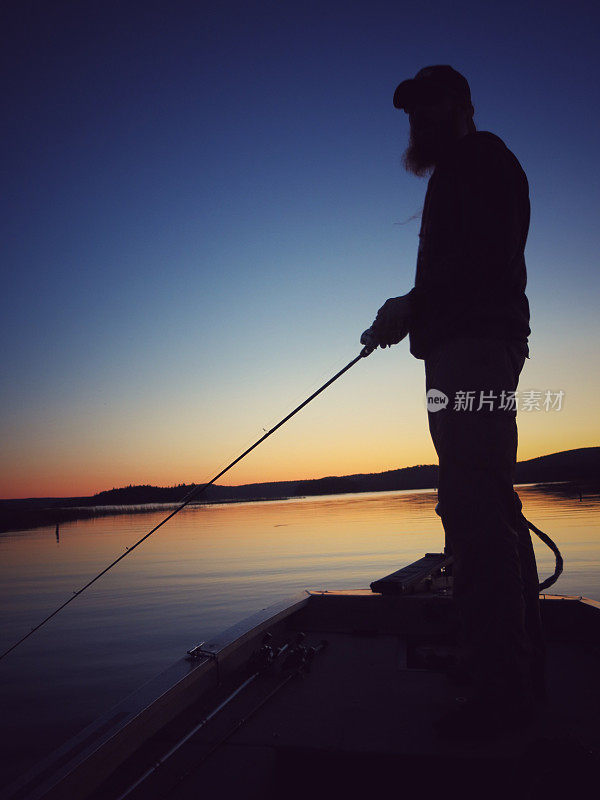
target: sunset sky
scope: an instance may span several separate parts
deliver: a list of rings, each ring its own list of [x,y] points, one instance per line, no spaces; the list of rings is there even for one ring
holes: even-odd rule
[[[183,0],[32,2],[3,3],[3,268],[0,322],[3,346],[0,498],[86,495],[126,484],[168,485],[206,481],[360,352],[359,337],[384,301],[412,289],[425,180],[407,174],[400,163],[408,138],[408,117],[391,105],[395,85],[427,65],[449,63],[470,80],[477,128],[498,134],[519,159],[530,181],[531,225],[526,253],[532,334],[520,390],[564,391],[562,410],[519,413],[519,459],[600,443],[599,205],[598,6],[591,2],[326,2],[194,2]],[[424,366],[409,354],[407,341],[362,361],[220,481],[228,484],[377,471],[436,461],[424,408]]]

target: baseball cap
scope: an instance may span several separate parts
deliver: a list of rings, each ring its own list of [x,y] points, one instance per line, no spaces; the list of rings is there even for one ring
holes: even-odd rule
[[[405,80],[398,85],[394,93],[393,102],[395,107],[407,111],[418,102],[435,103],[440,100],[446,93],[450,92],[455,95],[457,99],[464,103],[473,110],[469,85],[465,77],[448,65],[435,65],[422,68],[412,79]]]

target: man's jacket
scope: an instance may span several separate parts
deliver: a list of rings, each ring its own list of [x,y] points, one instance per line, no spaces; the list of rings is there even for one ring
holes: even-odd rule
[[[490,132],[472,132],[453,143],[439,162],[429,180],[423,211],[414,290],[409,293],[411,306],[410,351],[417,358],[426,359],[436,346],[452,338],[467,336],[499,338],[526,344],[529,333],[529,306],[525,291],[527,278],[524,254],[530,219],[529,189],[527,179],[517,159],[500,138]]]

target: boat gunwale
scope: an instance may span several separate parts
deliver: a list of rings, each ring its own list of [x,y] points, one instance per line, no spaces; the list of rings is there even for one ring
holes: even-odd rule
[[[310,596],[305,589],[248,615],[214,636],[202,649],[211,655],[196,660],[185,655],[165,670],[147,681],[64,743],[36,765],[0,791],[2,800],[21,797],[33,800],[44,797],[67,797],[71,800],[86,796],[161,728],[215,687],[212,676],[232,671],[227,663],[245,645],[252,642],[265,631],[295,613],[308,603]],[[118,754],[118,758],[111,760],[110,770],[101,770],[93,788],[88,780],[78,780],[78,772],[102,761],[110,753]],[[123,747],[124,742],[133,732],[139,732],[134,747]]]
[[[367,589],[333,590],[305,589],[253,613],[216,635],[202,650],[210,654],[195,661],[185,656],[145,683],[65,743],[41,762],[14,782],[1,793],[0,797],[33,800],[44,797],[77,799],[87,797],[159,730],[192,705],[206,698],[217,686],[217,669],[229,676],[246,660],[239,655],[249,656],[248,649],[263,632],[279,623],[288,623],[290,617],[315,603],[315,609],[327,598],[352,601],[361,600],[392,608],[400,605],[407,607],[426,601],[451,601],[447,594],[384,595]],[[595,612],[600,611],[600,602],[580,595],[554,595],[543,593],[539,599],[555,608],[565,603]],[[69,753],[74,750],[78,751],[69,759]],[[95,734],[95,740],[87,742]]]

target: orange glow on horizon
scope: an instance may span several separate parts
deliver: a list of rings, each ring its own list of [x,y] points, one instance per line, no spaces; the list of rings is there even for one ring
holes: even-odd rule
[[[187,466],[181,465],[176,469],[161,469],[157,463],[147,470],[138,464],[129,470],[124,464],[118,471],[107,464],[104,468],[90,469],[89,473],[65,469],[61,474],[45,475],[39,466],[34,474],[22,475],[16,474],[2,476],[0,498],[59,497],[87,497],[106,490],[134,485],[149,485],[163,487],[206,482],[227,465],[222,463],[215,466],[210,473],[198,469],[197,465],[191,463]],[[258,452],[250,454],[246,463],[241,462],[218,480],[217,484],[231,486],[254,483],[319,479],[324,477],[374,473],[426,464],[438,464],[435,452],[431,445],[402,455],[408,456],[400,463],[376,457],[375,453],[348,452],[340,459],[340,453],[319,454],[317,458],[306,457],[302,462],[299,458],[288,459],[260,458]],[[598,442],[578,442],[557,435],[551,444],[531,436],[526,443],[520,442],[518,460],[522,461],[566,450],[595,446]]]

